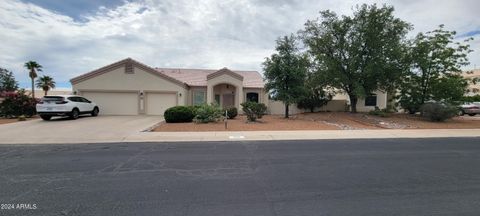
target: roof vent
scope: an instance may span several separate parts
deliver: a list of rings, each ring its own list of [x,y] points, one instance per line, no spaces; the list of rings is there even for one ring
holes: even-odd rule
[[[132,62],[128,61],[125,66],[125,73],[128,74],[134,74],[134,71]]]

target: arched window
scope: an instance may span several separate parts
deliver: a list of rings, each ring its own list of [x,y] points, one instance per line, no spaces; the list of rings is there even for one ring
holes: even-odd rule
[[[252,101],[257,103],[259,102],[259,98],[258,93],[252,92],[250,92],[246,94],[246,97],[247,101]]]

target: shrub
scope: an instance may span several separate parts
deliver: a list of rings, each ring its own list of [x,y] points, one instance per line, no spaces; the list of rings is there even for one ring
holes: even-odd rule
[[[222,119],[222,110],[218,105],[214,104],[208,105],[209,104],[204,104],[196,109],[196,115],[194,119],[194,122],[199,123],[203,123],[216,122]]]
[[[455,116],[458,111],[456,107],[449,104],[436,102],[430,102],[432,103],[427,103],[421,106],[420,110],[423,117],[427,118],[428,120],[437,122],[444,121],[451,118]]]
[[[18,117],[18,121],[26,121],[26,116],[25,115],[21,115]]]
[[[382,117],[386,117],[390,116],[390,112],[388,112],[388,109],[380,109],[377,107],[374,108],[376,109],[368,112],[370,113],[368,114]]]
[[[250,101],[249,102],[245,102],[241,104],[243,112],[247,115],[248,122],[249,121],[256,121],[256,119],[261,119],[265,113],[267,108],[264,103],[258,103]]]
[[[12,92],[4,93],[4,100],[0,104],[0,116],[9,117],[7,118],[17,117],[23,115],[30,117],[36,114],[36,110],[35,106],[37,102],[36,99],[31,98],[30,96],[26,95],[24,90],[21,90],[17,92]]]
[[[165,122],[170,123],[193,122],[192,121],[194,117],[195,116],[194,111],[195,110],[190,107],[184,106],[177,106],[169,108],[164,112],[164,114]]]
[[[238,115],[238,111],[236,107],[229,107],[231,108],[227,108],[223,110],[223,112],[224,114],[226,110],[227,114],[228,119],[233,119]]]
[[[194,116],[195,118],[198,109],[202,106],[198,105],[195,105],[193,106],[189,106],[190,110],[191,109]]]

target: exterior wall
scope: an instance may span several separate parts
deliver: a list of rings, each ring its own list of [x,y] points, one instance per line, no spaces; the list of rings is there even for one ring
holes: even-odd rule
[[[376,100],[377,105],[376,105],[379,109],[383,109],[387,107],[388,98],[387,97],[387,93],[380,91],[376,91],[375,93],[377,96],[377,102]],[[375,106],[365,106],[365,99],[363,98],[359,98],[357,102],[357,111],[360,112],[368,112],[375,109]]]
[[[134,74],[126,74],[124,67],[118,67],[118,68],[90,79],[82,81],[72,85],[74,93],[75,92],[80,95],[82,90],[86,90],[93,91],[97,90],[104,91],[110,91],[108,90],[116,91],[120,90],[125,91],[155,91],[175,92],[179,98],[178,99],[178,105],[184,105],[187,103],[188,93],[188,89],[164,79],[163,78],[145,71],[134,66]]]
[[[281,101],[279,101],[269,100],[269,102],[267,105],[267,113],[274,115],[284,115],[285,113],[285,106],[283,102]],[[294,104],[289,106],[289,114],[296,114],[301,113],[304,111],[297,108],[296,104]]]
[[[321,112],[319,111],[326,112],[341,112],[346,111],[346,105],[347,101],[345,100],[332,100],[326,105],[315,109],[314,112]],[[278,101],[269,100],[267,110],[268,113],[274,115],[284,115],[285,111],[285,107],[283,103],[284,102]],[[289,114],[297,114],[301,113],[310,112],[310,110],[306,110],[297,108],[296,104],[289,106]]]

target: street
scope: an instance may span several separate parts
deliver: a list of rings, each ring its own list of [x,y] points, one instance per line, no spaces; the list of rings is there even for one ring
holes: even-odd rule
[[[429,138],[425,139],[368,139],[346,140],[199,142],[181,143],[121,143],[87,144],[0,145],[0,202],[3,206],[0,215],[202,215],[210,216],[247,215],[405,215],[480,215],[480,138]]]

